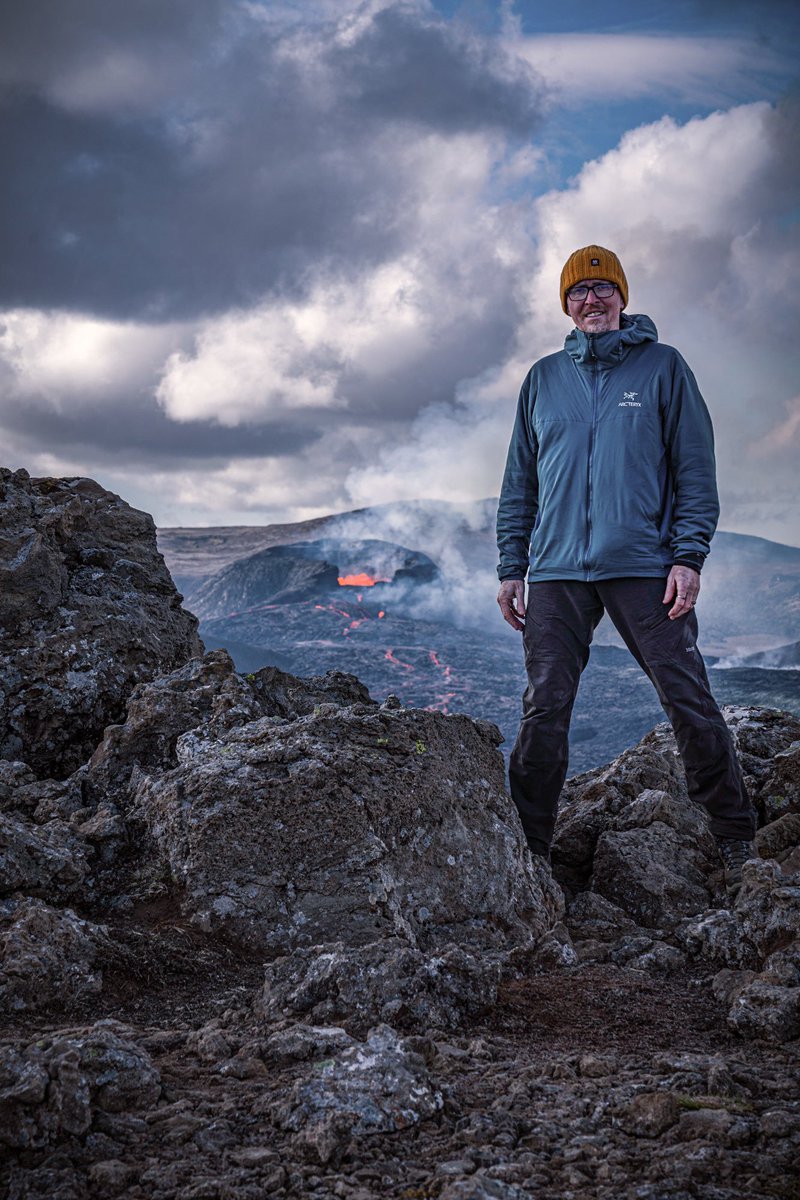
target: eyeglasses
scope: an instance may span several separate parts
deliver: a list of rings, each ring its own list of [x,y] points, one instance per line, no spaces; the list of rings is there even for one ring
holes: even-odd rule
[[[594,293],[595,297],[602,299],[610,298],[617,289],[617,285],[609,282],[602,282],[595,285],[577,285],[567,290],[567,296],[570,300],[577,301],[583,301],[587,296],[590,291]]]

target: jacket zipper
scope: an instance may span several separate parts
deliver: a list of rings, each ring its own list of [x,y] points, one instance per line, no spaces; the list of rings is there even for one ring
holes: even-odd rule
[[[589,335],[589,351],[593,363],[592,372],[591,413],[590,439],[587,469],[587,500],[586,523],[587,528],[586,547],[584,566],[585,571],[588,575],[590,568],[590,558],[589,554],[592,530],[592,518],[591,514],[592,500],[592,469],[596,424],[596,406],[598,387],[598,373],[596,357],[594,353],[592,335]]]

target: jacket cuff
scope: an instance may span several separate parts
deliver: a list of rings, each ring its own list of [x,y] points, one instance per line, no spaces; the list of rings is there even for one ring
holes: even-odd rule
[[[680,565],[689,567],[700,573],[702,569],[705,559],[702,554],[693,552],[687,552],[678,556],[674,561],[673,565]]]

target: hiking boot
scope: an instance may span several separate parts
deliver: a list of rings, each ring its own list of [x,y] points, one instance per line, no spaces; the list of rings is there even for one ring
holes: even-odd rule
[[[534,856],[543,858],[549,865],[551,860],[550,857],[550,849],[547,844],[534,838],[528,838],[527,842],[530,853]]]
[[[717,846],[723,864],[725,885],[730,899],[735,898],[742,884],[742,866],[748,860],[757,857],[753,844],[749,841],[723,837],[716,837]]]

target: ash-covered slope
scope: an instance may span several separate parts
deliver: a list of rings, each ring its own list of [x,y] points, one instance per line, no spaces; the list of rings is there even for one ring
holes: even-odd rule
[[[350,540],[327,538],[271,547],[234,562],[200,585],[191,597],[192,610],[202,619],[224,618],[263,605],[277,605],[336,597],[341,586],[362,591],[369,589],[369,594],[376,598],[385,593],[384,584],[416,584],[432,582],[439,575],[435,564],[425,555],[385,541],[359,538]],[[399,589],[395,587],[390,594],[396,594]]]

